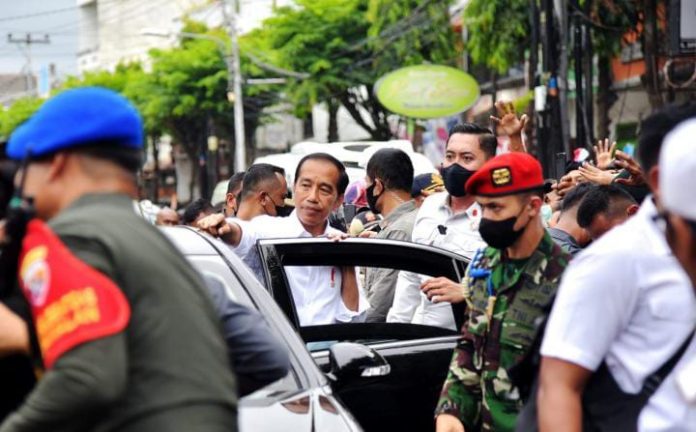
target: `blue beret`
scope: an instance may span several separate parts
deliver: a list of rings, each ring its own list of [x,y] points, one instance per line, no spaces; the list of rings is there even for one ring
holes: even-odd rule
[[[134,106],[125,98],[112,90],[96,87],[84,87],[65,91],[50,99],[28,120],[14,131],[9,140],[6,151],[9,158],[21,160],[31,152],[32,157],[37,157],[86,144],[104,142],[128,148],[141,149],[143,145],[143,126],[141,118]]]

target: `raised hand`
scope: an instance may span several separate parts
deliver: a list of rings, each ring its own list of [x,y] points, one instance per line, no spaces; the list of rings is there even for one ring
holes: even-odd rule
[[[616,148],[617,143],[615,141],[609,146],[609,139],[604,139],[603,141],[599,140],[597,145],[594,148],[596,159],[597,169],[604,170],[608,169],[612,161],[612,155]]]
[[[514,106],[511,102],[497,101],[495,105],[498,116],[491,116],[490,118],[496,125],[499,134],[502,135],[511,136],[520,135],[524,129],[528,121],[528,116],[525,114],[518,118]]]
[[[601,185],[607,185],[611,184],[614,179],[614,175],[610,171],[605,171],[586,162],[579,168],[579,172],[581,173],[584,178],[593,183]]]
[[[616,159],[615,164],[629,172],[630,177],[626,179],[620,178],[615,180],[618,183],[631,186],[638,186],[646,184],[644,173],[637,161],[627,154],[621,151],[616,151],[615,157]]]

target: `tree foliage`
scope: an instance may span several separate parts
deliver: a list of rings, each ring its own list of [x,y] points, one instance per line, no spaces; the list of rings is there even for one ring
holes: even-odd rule
[[[267,47],[274,52],[273,57],[280,67],[312,75],[307,79],[291,79],[286,89],[289,98],[294,107],[295,114],[302,118],[309,114],[316,103],[325,102],[335,106],[339,97],[349,88],[359,85],[361,81],[358,77],[360,71],[355,65],[361,58],[361,52],[352,48],[366,35],[369,25],[365,17],[368,3],[364,0],[298,0],[296,7],[279,7],[273,16],[265,21],[255,36],[266,40]],[[337,135],[335,130],[328,135]]]
[[[642,14],[642,3],[635,0],[585,0],[582,4],[583,7],[586,1],[591,1],[589,17],[583,14],[584,19],[591,25],[593,37],[593,49],[601,56],[611,56],[617,54],[620,50],[625,33],[632,30],[636,31],[638,29]]]
[[[295,7],[278,8],[274,16],[266,20],[255,36],[265,40],[275,62],[285,68],[310,74],[310,79],[294,79],[286,89],[297,115],[302,117],[308,114],[316,103],[327,102],[330,112],[336,112],[339,103],[345,108],[357,123],[375,139],[389,139],[391,135],[386,112],[374,96],[374,84],[384,74],[400,67],[427,61],[438,63],[452,63],[456,56],[455,39],[449,23],[448,1],[384,0],[298,0]],[[330,139],[336,133],[330,129]]]
[[[502,74],[507,72],[509,68],[523,60],[524,50],[528,47],[530,30],[529,17],[529,0],[471,0],[464,11],[463,20],[468,35],[467,48],[472,61],[477,64],[481,64]]]
[[[119,65],[112,71],[100,71],[88,72],[80,77],[69,77],[56,92],[76,87],[95,86],[105,87],[121,93],[134,103],[142,115],[148,136],[157,137],[165,133],[170,134],[176,143],[181,145],[193,164],[194,173],[192,180],[196,178],[198,156],[206,149],[207,137],[212,133],[232,141],[234,134],[234,109],[227,96],[228,82],[228,70],[223,53],[227,47],[218,45],[215,41],[204,39],[183,39],[180,45],[171,49],[153,50],[149,53],[150,71],[137,63]],[[250,151],[253,147],[254,130],[264,118],[264,108],[278,102],[277,89],[267,86],[244,86],[244,96],[246,143]],[[35,97],[17,100],[9,109],[0,112],[0,135],[8,136],[15,127],[31,115],[44,101]],[[224,44],[230,37],[221,29],[210,29],[199,23],[187,22],[183,31],[216,38]],[[243,59],[241,66],[244,77],[266,77],[267,73]],[[253,155],[253,150],[246,153]]]
[[[0,138],[8,139],[15,128],[19,126],[31,116],[44,103],[43,99],[32,97],[26,97],[17,100],[5,110],[0,105]]]
[[[462,54],[462,47],[458,45],[458,36],[451,26],[449,7],[452,2],[447,0],[369,0],[368,18],[370,25],[368,35],[374,58],[373,66],[378,74],[384,74],[400,67],[421,64],[425,62],[444,65],[456,66]]]

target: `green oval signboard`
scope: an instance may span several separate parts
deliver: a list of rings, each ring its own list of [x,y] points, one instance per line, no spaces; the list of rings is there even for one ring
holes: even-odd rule
[[[464,111],[472,106],[477,100],[480,94],[479,86],[472,76],[462,71],[451,67],[435,65],[420,65],[401,68],[384,76],[375,84],[375,94],[384,107],[395,113],[414,118],[436,118],[450,116]]]

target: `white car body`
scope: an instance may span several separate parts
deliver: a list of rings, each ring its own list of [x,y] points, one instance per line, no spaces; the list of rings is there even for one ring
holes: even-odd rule
[[[411,142],[404,140],[393,140],[381,142],[374,141],[354,142],[320,143],[307,141],[298,143],[292,146],[290,152],[265,156],[256,159],[253,163],[269,163],[283,168],[286,172],[286,177],[289,186],[293,184],[295,171],[299,162],[305,155],[317,152],[327,153],[335,157],[344,164],[351,183],[364,178],[366,165],[372,155],[377,151],[384,148],[399,148],[408,154],[414,166],[414,175],[432,173],[436,171],[432,163],[423,155],[414,151]]]

